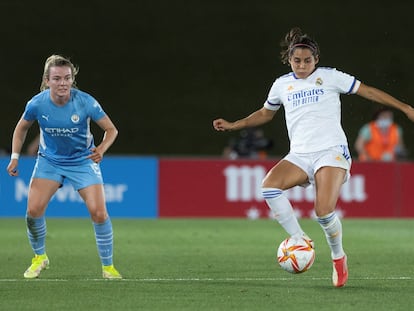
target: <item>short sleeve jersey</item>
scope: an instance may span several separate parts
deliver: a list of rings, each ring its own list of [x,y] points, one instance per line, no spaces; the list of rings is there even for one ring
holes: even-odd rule
[[[97,121],[106,115],[99,103],[90,95],[77,89],[72,89],[70,99],[65,105],[61,106],[55,104],[50,97],[50,90],[48,89],[33,97],[27,104],[23,114],[23,118],[28,121],[37,121],[40,129],[39,155],[44,157],[53,163],[60,165],[75,165],[83,162],[90,153],[91,148],[95,147],[93,136],[90,130],[90,120]]]
[[[267,109],[276,111],[283,105],[285,112],[286,123],[290,142],[290,152],[301,153],[315,152],[339,145],[347,145],[347,139],[341,125],[341,109],[340,94],[352,94],[356,93],[361,83],[355,77],[332,68],[319,67],[309,76],[305,79],[299,79],[292,73],[287,74],[276,79],[271,88],[264,106]]]

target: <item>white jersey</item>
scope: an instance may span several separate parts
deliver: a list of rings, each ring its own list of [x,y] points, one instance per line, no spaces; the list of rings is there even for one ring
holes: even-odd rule
[[[290,143],[290,151],[297,153],[306,153],[320,151],[334,146],[343,145],[348,145],[346,137],[341,125],[341,109],[340,94],[355,94],[361,84],[355,77],[339,71],[333,68],[325,68],[321,67],[316,69],[312,74],[305,79],[297,79],[293,72],[280,77],[274,82],[269,93],[268,98],[264,105],[266,109],[277,111],[282,105],[284,106],[286,122]]]

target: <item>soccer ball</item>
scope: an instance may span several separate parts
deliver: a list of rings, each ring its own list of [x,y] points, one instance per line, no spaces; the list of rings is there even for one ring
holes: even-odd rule
[[[309,241],[302,238],[294,238],[290,237],[281,242],[278,249],[277,254],[277,259],[281,267],[286,271],[290,273],[302,273],[308,270],[312,265],[314,261],[315,257],[315,252]]]

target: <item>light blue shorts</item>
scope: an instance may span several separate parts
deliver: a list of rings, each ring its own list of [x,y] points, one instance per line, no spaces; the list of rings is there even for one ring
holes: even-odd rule
[[[55,181],[63,185],[65,180],[69,182],[73,186],[76,191],[95,184],[103,184],[103,180],[99,164],[96,163],[91,160],[78,165],[57,165],[52,163],[43,157],[39,156],[38,155],[31,178],[41,178]]]
[[[352,161],[348,147],[344,145],[339,145],[328,149],[316,152],[303,154],[295,153],[289,153],[284,159],[294,164],[303,170],[307,175],[310,182],[302,185],[300,185],[305,187],[311,184],[314,185],[314,176],[319,169],[326,166],[333,167],[337,167],[342,168],[346,170],[346,174],[344,180],[344,184],[350,177],[350,172]]]

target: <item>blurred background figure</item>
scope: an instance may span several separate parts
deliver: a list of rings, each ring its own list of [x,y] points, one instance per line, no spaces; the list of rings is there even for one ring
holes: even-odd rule
[[[223,156],[230,159],[246,158],[257,159],[262,159],[267,158],[268,152],[273,146],[273,141],[265,137],[262,129],[254,128],[250,128],[240,131],[239,137],[230,139],[228,146],[224,147]]]
[[[0,156],[3,156],[10,155],[10,150],[8,148],[4,147],[1,147],[0,145]]]
[[[36,156],[38,152],[40,139],[40,135],[36,135],[36,136],[28,145],[26,150],[26,154],[30,156]]]
[[[407,155],[406,149],[403,140],[403,130],[398,124],[394,123],[393,116],[393,111],[389,108],[384,107],[374,113],[372,121],[364,125],[359,131],[359,133],[355,143],[355,149],[358,154],[358,159],[361,161],[393,161],[405,158]]]

